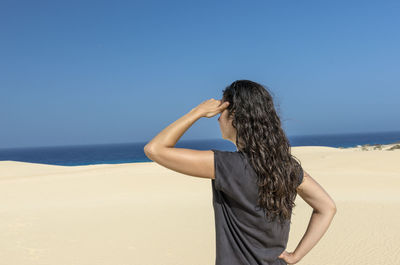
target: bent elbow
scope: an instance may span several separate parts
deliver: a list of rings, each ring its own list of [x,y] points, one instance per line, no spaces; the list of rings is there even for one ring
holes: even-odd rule
[[[335,215],[337,211],[337,208],[335,203],[333,202],[329,209],[329,212],[333,215]]]
[[[145,154],[150,160],[155,161],[155,158],[157,153],[156,153],[158,149],[157,149],[150,145],[151,146],[145,146],[144,148],[144,152]]]
[[[149,159],[150,157],[152,152],[152,148],[151,147],[146,145],[143,150],[145,154]]]
[[[326,215],[332,215],[332,216],[336,214],[337,210],[337,208],[335,204],[333,203],[334,204],[324,206],[324,207],[317,209],[314,208],[314,212]]]
[[[331,212],[334,216],[337,212],[337,209],[336,206],[331,209]]]

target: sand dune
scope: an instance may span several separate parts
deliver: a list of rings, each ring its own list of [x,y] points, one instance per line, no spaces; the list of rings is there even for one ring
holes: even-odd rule
[[[0,161],[0,265],[36,264],[67,265],[75,264],[100,265],[136,264],[141,265],[196,265],[215,264],[215,237],[211,189],[211,180],[183,175],[162,167],[153,162],[124,164],[79,166],[75,167],[53,166],[10,161]],[[337,147],[292,147],[292,152],[301,162],[305,170],[324,187],[335,201],[338,209],[330,228],[318,244],[299,264],[315,265],[386,264],[400,264],[400,150],[373,150],[363,151],[359,148],[341,149]],[[288,251],[292,251],[305,232],[312,210],[299,196],[292,220]]]

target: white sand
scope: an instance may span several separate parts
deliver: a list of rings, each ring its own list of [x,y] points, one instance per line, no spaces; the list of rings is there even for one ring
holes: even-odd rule
[[[65,264],[110,265],[131,264],[146,265],[198,265],[215,264],[215,235],[212,203],[211,180],[183,175],[162,167],[153,162],[112,165],[97,165],[72,167],[54,166],[0,160],[0,265],[41,264],[61,265]],[[359,148],[343,149],[324,147],[293,147],[292,152],[302,163],[304,169],[321,184],[336,202],[338,210],[330,228],[318,244],[299,264],[315,265],[384,264],[400,264],[400,151],[373,150],[363,151]],[[287,251],[292,251],[306,230],[312,210],[301,198],[297,197]]]

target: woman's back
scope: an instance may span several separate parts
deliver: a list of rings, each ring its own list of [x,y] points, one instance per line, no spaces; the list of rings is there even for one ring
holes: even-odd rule
[[[215,173],[215,179],[212,180],[213,204],[215,219],[216,241],[216,265],[228,265],[244,264],[249,265],[258,264],[275,265],[288,263],[278,257],[286,248],[290,227],[290,220],[285,221],[283,224],[279,223],[279,217],[274,221],[269,221],[262,210],[257,207],[258,188],[257,183],[257,176],[250,163],[245,153],[238,151],[234,152],[211,149],[214,153]],[[299,184],[302,182],[303,172],[299,177]]]
[[[277,257],[285,250],[288,239],[290,227],[290,220],[288,220],[282,225],[277,221],[268,221],[263,211],[257,207],[257,199],[258,193],[257,180],[257,176],[248,161],[246,154],[239,151],[234,152],[211,149],[214,153],[215,173],[215,177],[212,181],[213,203],[215,219],[216,243],[216,265],[257,264],[275,265],[287,263]],[[299,178],[299,185],[301,182],[303,173]]]

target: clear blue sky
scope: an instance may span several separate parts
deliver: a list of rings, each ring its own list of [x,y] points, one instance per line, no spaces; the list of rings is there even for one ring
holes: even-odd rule
[[[0,1],[0,109],[1,113],[0,148],[13,147],[148,141],[168,125],[205,100],[213,97],[220,100],[223,88],[237,79],[249,79],[266,85],[273,91],[287,135],[388,131],[400,131],[400,52],[400,1],[153,1],[141,1]],[[216,117],[201,119],[187,131],[181,140],[221,138]]]

